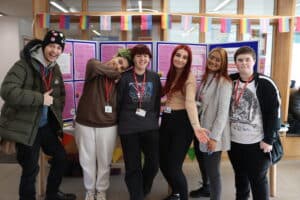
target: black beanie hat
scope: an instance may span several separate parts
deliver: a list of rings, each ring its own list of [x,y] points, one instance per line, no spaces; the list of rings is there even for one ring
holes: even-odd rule
[[[45,48],[48,44],[53,43],[59,44],[62,48],[62,50],[64,50],[65,44],[65,37],[63,33],[55,30],[51,30],[49,31],[48,31],[43,40],[42,45],[43,49],[45,49]]]

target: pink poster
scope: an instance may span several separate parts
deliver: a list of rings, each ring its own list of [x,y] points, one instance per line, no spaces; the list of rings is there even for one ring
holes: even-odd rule
[[[151,46],[152,42],[151,44],[147,43],[129,43],[128,45],[127,43],[127,48],[133,48],[135,45],[140,44],[144,44],[149,48],[151,53],[152,53],[152,56],[154,56],[153,49],[152,48],[152,44]],[[152,68],[152,64],[151,61],[147,67],[147,69],[151,70]],[[155,69],[152,70],[155,71]]]
[[[85,72],[87,61],[92,58],[95,58],[96,56],[96,44],[94,43],[90,43],[74,42],[74,71],[75,69],[74,78],[76,80],[84,80],[85,78]]]
[[[162,78],[166,78],[170,65],[170,61],[173,49],[179,44],[162,43],[158,43],[157,52],[157,69],[158,73],[161,73],[162,77]],[[192,60],[192,66],[191,70],[198,80],[200,80],[203,73],[204,73],[206,60],[206,52],[207,46],[205,45],[191,45],[190,43],[189,47],[191,48],[193,57]]]
[[[64,82],[66,94],[65,105],[63,112],[63,120],[73,119],[75,113],[75,109],[74,94],[73,82]]]
[[[100,57],[99,55],[101,62],[103,62],[108,61],[117,54],[118,50],[122,48],[126,48],[125,44],[112,43],[102,44],[104,43],[100,44]]]
[[[66,41],[64,50],[63,55],[65,55],[67,60],[65,61],[63,66],[60,66],[61,68],[63,67],[63,70],[60,71],[62,71],[63,79],[64,81],[73,80],[73,46],[72,42],[67,42]]]
[[[80,98],[82,94],[84,83],[84,81],[76,81],[75,83],[74,81],[75,89],[75,107],[77,108],[79,101]]]

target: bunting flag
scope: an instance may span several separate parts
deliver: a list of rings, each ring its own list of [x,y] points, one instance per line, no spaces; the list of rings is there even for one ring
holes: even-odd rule
[[[69,29],[70,27],[70,16],[64,15],[60,15],[59,20],[59,28],[62,29]]]
[[[172,16],[168,14],[163,14],[161,18],[161,28],[165,30],[166,29],[171,29],[172,23]]]
[[[121,19],[120,29],[123,31],[131,30],[132,28],[132,16],[127,15],[123,15],[122,14]]]
[[[183,30],[186,31],[190,29],[191,29],[192,25],[192,16],[184,15],[182,16],[181,17],[181,25]]]
[[[230,33],[231,31],[231,19],[221,19],[221,32],[224,33]]]
[[[80,16],[80,28],[81,30],[85,30],[89,28],[89,17],[84,15],[82,16]]]
[[[152,28],[152,15],[142,15],[141,18],[141,30],[151,30]]]
[[[268,31],[268,30],[270,19],[264,18],[266,19],[260,19],[260,32],[263,33],[267,33]]]
[[[39,15],[38,13],[39,27],[42,28],[49,28],[50,26],[50,15],[46,13],[40,13]]]
[[[278,19],[278,31],[281,32],[288,32],[290,31],[289,26],[289,18],[287,17],[282,17]]]
[[[100,16],[100,30],[104,30],[109,31],[111,30],[111,16],[110,16],[104,15],[106,16]]]
[[[245,19],[240,19],[240,33],[242,34],[246,33],[250,33],[251,26],[250,21],[249,19],[243,18]]]
[[[300,17],[296,17],[296,21],[295,19],[296,23],[296,25],[295,32],[300,32]]]
[[[208,32],[206,31],[210,30],[211,24],[211,18],[207,17],[200,17],[200,32]]]

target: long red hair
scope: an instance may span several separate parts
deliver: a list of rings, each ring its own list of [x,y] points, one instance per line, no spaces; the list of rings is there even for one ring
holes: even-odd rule
[[[186,45],[179,45],[173,50],[172,55],[170,61],[170,67],[167,75],[167,79],[165,85],[163,89],[163,95],[166,95],[167,93],[171,93],[170,94],[180,90],[183,94],[183,88],[186,81],[191,70],[192,57],[192,53],[190,47]],[[175,81],[176,75],[176,68],[173,63],[173,59],[177,51],[181,49],[187,51],[188,55],[188,59],[186,64],[180,76],[174,86],[173,88],[172,86],[173,82]]]
[[[226,50],[222,48],[214,48],[209,52],[208,57],[213,53],[215,52],[219,53],[219,54],[221,58],[221,64],[220,68],[216,73],[216,78],[219,79],[220,77],[224,77],[226,80],[231,81],[231,80],[228,74],[228,58]],[[206,65],[205,72],[202,77],[202,83],[205,84],[207,80],[210,70],[208,68],[208,58],[206,62]]]

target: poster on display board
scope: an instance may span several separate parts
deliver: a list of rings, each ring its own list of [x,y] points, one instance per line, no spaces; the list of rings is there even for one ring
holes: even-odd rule
[[[149,48],[153,55],[152,62],[154,57],[153,48],[153,42],[100,42],[99,45],[99,57],[102,63],[103,62],[108,61],[117,54],[117,53],[120,48],[131,48],[138,44],[144,44]],[[147,67],[147,69],[153,69],[152,67],[152,63],[151,61]]]
[[[157,42],[156,49],[156,53],[157,72],[161,74],[161,79],[166,79],[167,74],[170,66],[170,63],[171,55],[175,47],[179,45],[179,43],[160,42]],[[197,80],[200,80],[203,73],[204,73],[206,60],[207,46],[207,44],[198,44],[184,43],[180,43],[181,44],[185,44],[189,46],[191,48],[192,52],[192,58],[193,56],[191,69]]]
[[[84,80],[85,78],[86,65],[89,59],[96,58],[96,42],[88,41],[75,41],[73,42],[74,56],[74,80]]]
[[[64,50],[62,54],[58,57],[57,62],[60,67],[61,73],[62,71],[63,80],[66,81],[72,81],[74,78],[73,73],[74,75],[73,66],[73,43],[68,41],[66,41]]]
[[[259,45],[258,41],[242,41],[244,42],[239,42],[221,43],[209,44],[209,50],[207,51],[211,51],[213,49],[218,47],[223,48],[227,51],[228,57],[228,72],[229,74],[236,73],[237,71],[234,61],[234,54],[236,50],[240,47],[244,46],[248,46],[252,48],[253,48],[256,53],[256,62],[254,67],[254,71],[256,71],[258,70],[259,62]]]
[[[75,100],[75,108],[77,109],[80,97],[81,97],[83,90],[84,85],[84,81],[75,81],[74,84]]]
[[[73,119],[75,114],[75,108],[74,91],[74,87],[73,82],[64,82],[65,90],[66,94],[65,101],[65,106],[62,114],[63,118],[64,121],[68,121]]]

